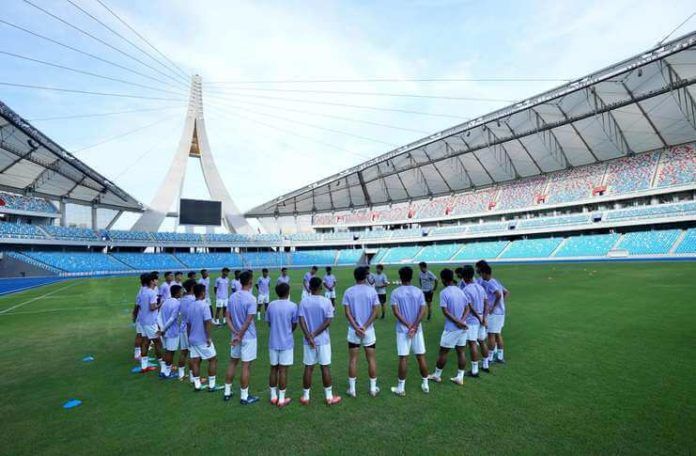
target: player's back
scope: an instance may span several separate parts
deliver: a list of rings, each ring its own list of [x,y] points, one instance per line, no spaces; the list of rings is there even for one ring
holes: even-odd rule
[[[443,289],[440,294],[440,307],[444,307],[453,317],[459,320],[463,317],[465,311],[468,304],[468,299],[462,290],[457,285],[450,285]],[[451,331],[460,329],[455,323],[448,318],[445,318],[445,331]]]
[[[293,302],[288,299],[280,299],[270,302],[266,314],[266,321],[270,323],[269,340],[269,348],[275,350],[283,350],[287,349],[293,345],[293,338],[292,334],[293,330],[292,325],[297,322],[297,312],[298,306]]]
[[[401,317],[410,324],[416,321],[423,305],[425,307],[425,299],[422,290],[415,286],[411,285],[402,285],[393,291],[391,297],[391,303],[396,305]],[[401,322],[397,321],[396,326],[397,331],[404,332],[408,332],[408,329]]]
[[[334,314],[334,308],[329,299],[320,295],[311,295],[302,299],[299,308],[298,313],[304,320],[309,332],[312,333],[323,324],[327,318],[333,318]],[[315,344],[320,345],[327,344],[330,340],[328,328],[315,338]]]
[[[379,304],[377,293],[372,286],[365,284],[356,284],[346,290],[343,297],[343,302],[344,306],[348,306],[353,317],[360,326],[364,325],[370,317],[373,311],[373,307],[378,306]]]
[[[228,304],[228,311],[231,317],[231,322],[236,331],[239,331],[244,324],[249,315],[255,315],[257,311],[257,304],[255,299],[251,292],[244,290],[236,292],[232,295]],[[245,333],[244,338],[247,339],[256,338],[256,330],[254,321],[252,320]]]

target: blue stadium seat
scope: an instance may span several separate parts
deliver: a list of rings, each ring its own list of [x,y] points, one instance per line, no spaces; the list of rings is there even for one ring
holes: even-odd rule
[[[466,243],[462,248],[452,259],[452,261],[474,261],[482,259],[494,259],[498,257],[504,248],[508,245],[509,241],[487,241],[483,242]]]
[[[582,235],[569,237],[556,253],[555,257],[594,257],[605,256],[617,242],[620,236],[619,234],[598,234],[594,235]]]
[[[101,253],[73,252],[24,252],[25,255],[37,261],[62,271],[72,273],[82,273],[87,272],[97,274],[108,272],[118,272],[131,270],[131,268],[107,254]]]
[[[696,228],[689,228],[686,233],[675,252],[675,253],[682,254],[696,253]]]
[[[663,230],[634,232],[625,234],[621,239],[617,247],[619,249],[625,249],[632,255],[643,255],[664,254],[668,253],[670,249],[676,241],[680,233],[677,228],[672,230]]]
[[[440,245],[432,245],[424,247],[415,257],[413,261],[440,262],[444,262],[450,260],[453,256],[462,246],[461,244],[442,244]]]
[[[522,239],[511,242],[513,243],[500,256],[500,258],[544,258],[549,257],[558,246],[563,239],[561,238],[540,238],[538,239]]]
[[[126,264],[136,270],[150,271],[155,270],[161,271],[165,269],[177,270],[185,268],[185,265],[180,262],[171,254],[143,253],[111,253],[112,256],[121,262]]]

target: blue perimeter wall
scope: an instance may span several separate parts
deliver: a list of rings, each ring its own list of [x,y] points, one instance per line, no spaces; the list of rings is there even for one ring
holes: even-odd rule
[[[51,276],[51,277],[3,278],[5,279],[0,279],[0,296],[16,292],[22,291],[65,280],[67,278]]]

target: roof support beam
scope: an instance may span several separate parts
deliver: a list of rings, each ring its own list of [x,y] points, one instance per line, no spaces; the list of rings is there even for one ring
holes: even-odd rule
[[[661,133],[659,131],[654,123],[640,103],[641,102],[635,101],[636,106],[648,123],[655,134],[660,140],[663,147],[667,147],[668,145]],[[623,87],[632,100],[635,100],[633,93],[629,88],[623,80],[621,83]]]
[[[423,148],[423,152],[426,157],[428,160],[428,164],[432,164],[432,165],[443,182],[447,188],[449,192],[453,191],[452,187],[449,184],[440,170],[427,152],[425,148]]]
[[[560,104],[553,105],[556,107],[564,118],[581,141],[588,151],[593,158],[595,163],[599,161],[599,160],[593,149],[592,149],[587,141],[581,133],[575,124],[570,119],[567,113],[561,108]],[[544,125],[548,125],[545,122]]]
[[[589,102],[593,108],[594,113],[608,139],[619,151],[624,156],[630,155],[632,151],[625,138],[623,131],[616,120],[611,111],[606,109],[607,105],[598,94],[594,86],[585,90]]]
[[[406,195],[409,200],[412,198],[409,192],[408,193],[408,189],[405,185],[399,173],[396,173],[396,175]]]
[[[528,156],[540,175],[544,172],[540,167],[535,159],[521,140],[521,139],[512,128],[507,121],[500,121],[505,125],[509,131],[513,136],[517,136],[516,140],[518,143]]]
[[[675,101],[687,122],[696,130],[696,103],[685,85],[680,87],[669,91]],[[663,77],[668,83],[670,87],[674,86],[683,80],[671,65],[663,59],[660,64]]]
[[[461,169],[467,179],[468,183],[470,187],[474,187],[475,185],[466,167],[461,159],[461,154],[454,154],[454,150],[450,144],[449,144],[446,139],[443,141],[446,146],[449,156],[456,158],[461,167]]]
[[[537,136],[541,138],[543,144],[552,157],[559,161],[563,167],[571,166],[569,159],[553,130],[552,129],[540,131]],[[530,112],[534,116],[537,127],[542,127],[546,125],[546,122],[543,118],[534,108],[530,108]]]
[[[492,176],[489,171],[479,158],[476,152],[469,144],[464,138],[464,135],[460,135],[460,139],[467,148],[466,152],[471,152],[474,158],[484,171],[490,180],[492,184],[497,182]]]
[[[484,126],[485,131],[486,131],[489,148],[493,150],[496,161],[501,164],[508,175],[509,175],[512,170],[512,175],[511,177],[516,179],[520,177],[520,175],[504,144],[497,135],[495,135],[490,127]],[[512,135],[515,136],[514,132]]]
[[[362,171],[359,171],[357,174],[361,188],[363,193],[365,204],[367,206],[372,206],[372,204],[370,196],[366,186]]]

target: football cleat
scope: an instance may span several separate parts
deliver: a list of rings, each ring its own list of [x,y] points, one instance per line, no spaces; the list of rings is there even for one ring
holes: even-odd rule
[[[240,404],[243,405],[250,405],[255,403],[259,401],[261,399],[257,396],[250,395],[246,398],[248,399],[240,399]]]
[[[433,374],[432,374],[428,376],[428,378],[429,380],[434,382],[437,383],[441,383],[442,381],[441,377]]]
[[[278,398],[276,397],[270,399],[270,403],[273,405],[277,405],[278,403]]]
[[[303,397],[301,397],[299,401],[301,405],[305,405],[306,406],[310,404],[310,400]]]
[[[333,396],[329,399],[326,399],[326,404],[330,406],[333,405],[335,405],[341,403],[342,399],[340,396]]]
[[[396,387],[391,387],[391,391],[396,395],[402,397],[406,396],[406,392],[404,390],[400,390]]]
[[[291,398],[286,398],[282,401],[278,400],[277,403],[278,408],[283,408],[286,406],[291,402]]]
[[[355,398],[357,395],[356,391],[348,389],[346,394],[350,397]]]
[[[375,389],[371,389],[369,392],[370,396],[375,397],[379,394],[380,390],[380,388],[379,387],[375,387]]]
[[[455,378],[450,378],[451,381],[456,384],[462,386],[464,385],[463,379],[461,379],[458,377],[453,377]]]

